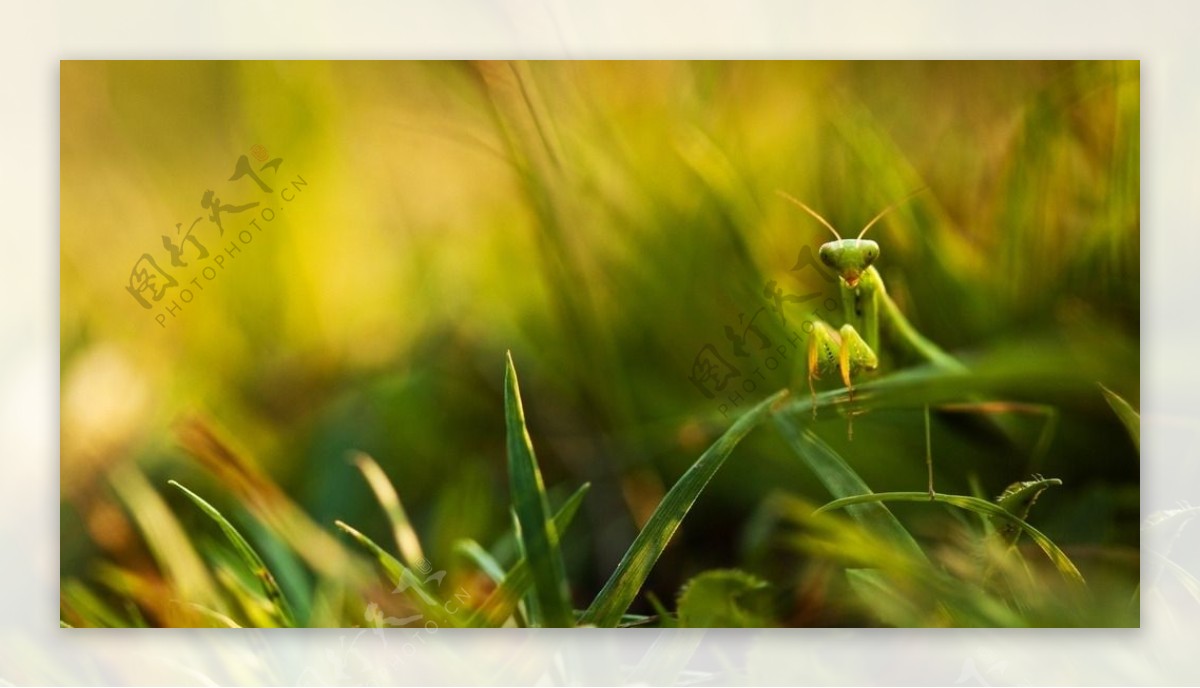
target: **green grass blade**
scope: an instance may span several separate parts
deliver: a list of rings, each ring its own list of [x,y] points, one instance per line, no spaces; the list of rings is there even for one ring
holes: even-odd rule
[[[419,539],[407,516],[396,490],[381,467],[367,454],[358,451],[354,457],[355,464],[364,476],[386,514],[392,526],[393,535],[402,559],[409,567],[417,567],[425,558]]]
[[[505,570],[475,539],[465,538],[456,541],[453,548],[454,552],[466,558],[487,575],[494,583],[498,584],[502,582],[505,576]]]
[[[1124,399],[1101,384],[1100,386],[1106,400],[1126,428],[1135,446],[1140,451],[1140,414]]]
[[[585,622],[601,627],[612,627],[616,625],[635,598],[662,552],[702,491],[739,442],[768,416],[775,405],[788,396],[788,390],[782,390],[765,399],[742,416],[711,446],[697,460],[666,494],[623,557],[616,569],[585,614]]]
[[[815,514],[862,504],[892,501],[905,502],[937,502],[1007,520],[1022,529],[1043,551],[1064,577],[1069,581],[1084,586],[1085,582],[1081,574],[1065,553],[1046,536],[1024,520],[995,503],[974,497],[956,495],[934,494],[932,500],[927,492],[891,492],[887,493],[856,495],[835,500],[819,508]]]
[[[136,466],[131,464],[116,468],[110,476],[109,482],[118,498],[123,502],[130,517],[141,533],[148,549],[164,578],[171,585],[179,599],[200,603],[222,612],[227,611],[210,574],[188,535],[163,498]],[[172,612],[183,611],[171,607]]]
[[[499,585],[469,619],[467,625],[472,627],[485,626],[500,626],[512,614],[518,602],[524,595],[532,583],[532,577],[527,560],[523,557],[518,560],[504,577]],[[572,494],[558,511],[554,518],[555,529],[560,533],[565,532],[575,516],[586,494],[590,488],[590,483],[585,483]]]
[[[774,417],[776,425],[786,441],[825,487],[836,498],[873,494],[870,488],[842,457],[810,429],[799,427],[798,417],[779,414]],[[885,505],[876,501],[852,505],[847,511],[856,520],[903,549],[917,561],[927,561],[927,557],[914,538]]]
[[[176,481],[170,479],[169,484],[183,492],[195,505],[215,522],[253,574],[260,582],[266,595],[282,624],[287,627],[295,626],[294,618],[287,601],[272,574],[258,554],[230,522],[214,507],[202,498]]]
[[[235,571],[229,564],[236,563],[241,567],[238,555],[232,553],[233,561],[221,561],[214,566],[214,576],[233,603],[233,608],[239,611],[245,622],[240,624],[245,627],[260,628],[274,628],[280,626],[277,612],[269,600],[257,592],[258,584],[253,580],[247,581],[245,576]]]
[[[558,534],[552,520],[543,482],[526,425],[515,368],[509,351],[507,356],[505,382],[505,411],[507,434],[508,470],[513,507],[519,526],[521,547],[533,573],[535,606],[531,604],[532,624],[552,627],[569,627],[574,625],[564,564],[560,550]]]
[[[342,521],[337,520],[334,525],[348,535],[373,556],[391,583],[401,591],[414,590],[421,602],[430,607],[437,607],[437,599],[427,591],[422,581],[410,569],[364,534]]]

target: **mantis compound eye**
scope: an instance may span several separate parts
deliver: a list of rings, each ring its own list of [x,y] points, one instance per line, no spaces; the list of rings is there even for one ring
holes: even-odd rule
[[[829,249],[828,245],[823,245],[818,252],[821,262],[827,266],[832,268],[836,267],[833,258],[832,253]]]

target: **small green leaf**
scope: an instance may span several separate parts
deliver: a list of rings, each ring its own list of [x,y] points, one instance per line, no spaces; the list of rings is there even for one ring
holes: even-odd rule
[[[771,621],[771,596],[766,582],[740,570],[711,570],[700,574],[686,583],[680,592],[677,605],[679,625],[685,628],[760,628],[774,625]]]
[[[1041,494],[1049,487],[1062,485],[1062,481],[1058,479],[1043,479],[1037,476],[1035,480],[1017,482],[1009,485],[1001,495],[996,499],[996,503],[1006,511],[1015,515],[1022,520],[1027,519],[1033,505]],[[994,517],[988,517],[992,525],[998,535],[1007,546],[1015,545],[1020,536],[1022,530],[1010,520]]]
[[[860,504],[892,501],[905,502],[938,502],[979,513],[1004,519],[1014,523],[1031,537],[1069,582],[1085,585],[1083,577],[1070,559],[1045,535],[1019,517],[993,502],[973,497],[935,493],[932,500],[927,492],[890,492],[853,496],[835,500],[817,509],[816,514]]]
[[[762,401],[742,416],[708,449],[697,460],[666,494],[626,552],[616,569],[585,614],[584,621],[600,627],[614,627],[637,595],[654,565],[702,491],[739,442],[768,416],[775,405],[787,397],[789,391],[781,390]]]
[[[508,454],[508,469],[512,501],[520,532],[519,542],[533,574],[535,604],[530,606],[533,625],[553,627],[569,627],[574,625],[564,564],[560,550],[558,534],[552,519],[542,478],[525,421],[516,372],[510,352],[507,356],[505,383],[505,408]]]
[[[215,508],[205,500],[176,481],[170,479],[169,484],[183,492],[188,498],[217,524],[243,561],[260,583],[280,622],[287,627],[294,627],[294,618],[287,602],[274,577],[261,558],[234,526]]]
[[[1136,448],[1140,451],[1140,414],[1124,399],[1101,384],[1100,386],[1106,400],[1126,428]]]

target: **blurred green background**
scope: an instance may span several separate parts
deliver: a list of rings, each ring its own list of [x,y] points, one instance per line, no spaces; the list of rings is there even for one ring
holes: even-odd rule
[[[993,494],[1036,471],[1066,482],[1041,498],[1030,520],[1059,543],[1092,580],[1109,580],[1126,600],[1137,582],[1139,464],[1136,451],[1095,385],[1099,381],[1139,407],[1139,71],[1137,62],[379,62],[63,62],[61,72],[62,576],[86,581],[115,566],[153,580],[157,569],[113,483],[133,464],[159,492],[176,477],[236,515],[238,504],[179,447],[173,427],[181,417],[202,417],[239,448],[321,525],[342,519],[385,542],[389,527],[347,452],[361,449],[377,459],[396,485],[433,566],[465,581],[473,575],[451,548],[461,536],[492,544],[510,529],[502,396],[504,351],[511,349],[521,377],[527,419],[549,490],[559,498],[586,480],[594,485],[564,546],[577,607],[591,600],[662,495],[736,414],[727,398],[708,399],[689,379],[697,353],[708,343],[756,382],[740,409],[784,386],[807,393],[796,355],[770,370],[760,352],[738,358],[724,332],[754,318],[773,348],[785,344],[820,299],[773,313],[762,289],[772,279],[787,293],[837,295],[813,270],[793,270],[798,256],[830,238],[822,227],[775,194],[785,189],[849,233],[913,189],[926,189],[870,231],[883,250],[877,265],[900,307],[925,335],[967,361],[1035,360],[1057,380],[1027,400],[1057,408],[1058,422],[1046,451],[1035,453],[1041,419],[1020,417],[1025,442],[1005,447],[960,417],[937,416],[933,446],[939,491]],[[773,432],[753,434],[711,483],[651,576],[647,590],[668,601],[688,577],[711,567],[741,567],[766,577],[782,591],[783,623],[824,625],[866,623],[816,583],[804,554],[783,565],[761,531],[763,503],[781,493],[819,504],[829,496]],[[920,409],[877,412],[856,418],[851,442],[844,417],[824,414],[815,426],[876,491],[924,489],[925,441]],[[135,263],[147,252],[180,283],[147,310],[127,290]],[[193,234],[211,255],[183,243],[187,268],[173,267],[161,237],[180,238],[198,216]],[[937,539],[938,511],[896,508],[916,533]],[[223,204],[259,206],[224,213],[221,233],[200,200],[211,189]],[[202,523],[176,494],[162,495],[184,525]],[[245,177],[229,180],[244,155],[270,192]]]

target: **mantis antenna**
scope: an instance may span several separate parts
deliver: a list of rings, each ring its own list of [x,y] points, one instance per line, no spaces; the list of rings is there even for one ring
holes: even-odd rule
[[[901,199],[888,206],[878,213],[875,217],[870,220],[860,233],[856,240],[861,240],[865,234],[874,224],[888,213],[909,200],[916,195],[924,191],[925,187],[921,187],[911,192]]]
[[[781,190],[777,190],[777,194],[797,205],[805,211],[815,218],[831,231],[838,240],[842,240],[840,234],[835,230],[831,224],[815,211],[802,202]]]

